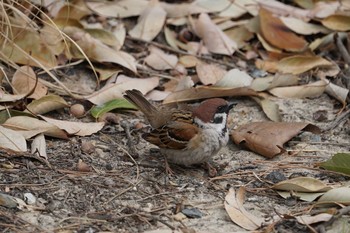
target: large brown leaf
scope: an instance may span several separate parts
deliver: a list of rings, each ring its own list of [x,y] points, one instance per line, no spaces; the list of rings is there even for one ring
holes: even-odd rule
[[[260,18],[260,30],[262,35],[267,42],[276,47],[284,50],[297,52],[305,50],[308,43],[302,38],[297,36],[296,34],[283,24],[283,23],[279,18],[275,16],[269,11],[261,7],[259,14]]]
[[[224,203],[225,209],[228,214],[233,222],[234,222],[238,225],[247,230],[255,230],[259,228],[264,222],[263,218],[257,217],[250,213],[245,209],[243,205],[245,196],[245,191],[244,187],[240,187],[238,190],[237,195],[232,187],[229,191],[225,198],[225,202]]]
[[[166,104],[174,103],[179,102],[198,100],[207,98],[236,96],[259,96],[259,94],[253,90],[249,88],[245,87],[233,88],[226,88],[210,87],[200,86],[202,87],[192,88],[188,89],[171,93],[164,101],[163,103]]]
[[[158,34],[162,29],[165,22],[166,16],[166,11],[160,6],[159,2],[155,0],[151,0],[149,4],[142,12],[138,20],[137,24],[133,29],[128,32],[130,36],[148,41],[152,41]]]
[[[227,55],[232,55],[237,47],[237,44],[222,31],[210,18],[206,13],[201,13],[197,21],[194,26],[195,31],[198,36],[203,39],[203,42],[210,52],[215,53]]]
[[[308,123],[298,122],[255,122],[247,124],[241,126],[237,129],[232,131],[231,138],[235,144],[244,146],[255,152],[264,156],[268,158],[272,158],[275,156],[284,152],[283,144],[298,134],[303,130],[308,131],[315,133],[320,133],[320,129],[316,126]]]

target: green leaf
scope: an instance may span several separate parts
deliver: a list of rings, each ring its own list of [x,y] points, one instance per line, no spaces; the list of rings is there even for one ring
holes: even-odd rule
[[[350,175],[350,154],[348,153],[336,153],[332,158],[327,161],[320,164],[320,167],[324,168],[328,170],[339,172]]]
[[[97,118],[103,114],[110,111],[114,109],[133,109],[137,110],[137,108],[132,104],[126,100],[124,99],[115,99],[110,101],[109,101],[102,105],[96,106],[91,109],[91,113],[94,118]]]

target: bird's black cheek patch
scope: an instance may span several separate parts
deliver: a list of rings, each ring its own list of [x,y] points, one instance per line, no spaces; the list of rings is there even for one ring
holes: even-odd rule
[[[223,117],[221,116],[217,116],[219,117],[215,117],[213,121],[213,123],[219,124],[223,122]]]

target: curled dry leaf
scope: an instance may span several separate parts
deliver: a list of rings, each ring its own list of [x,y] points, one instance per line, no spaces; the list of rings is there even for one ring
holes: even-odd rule
[[[261,218],[257,217],[246,211],[244,207],[243,206],[245,193],[245,189],[241,186],[238,190],[237,194],[236,196],[235,189],[231,188],[225,198],[225,202],[224,203],[225,209],[228,214],[233,222],[234,222],[238,225],[247,230],[255,230],[259,228],[264,222],[265,221]]]
[[[36,152],[38,156],[42,157],[47,160],[46,143],[44,134],[41,133],[37,135],[32,142],[31,147],[31,152],[32,154],[36,154]]]
[[[204,13],[202,13],[199,17],[194,26],[194,29],[197,35],[201,38],[202,38],[205,45],[208,49],[210,52],[215,53],[227,55],[232,55],[237,47],[237,44],[231,39],[214,23],[212,21],[208,15]]]
[[[224,76],[226,74],[226,70],[215,64],[209,64],[202,62],[198,62],[196,66],[196,71],[199,79],[204,85],[208,85],[217,83],[217,81],[221,80]]]
[[[283,144],[298,134],[303,130],[308,131],[315,133],[320,133],[320,129],[318,127],[308,123],[298,122],[255,122],[247,124],[241,126],[235,130],[232,131],[231,135],[231,139],[235,144],[244,146],[253,151],[268,158],[272,158],[275,156],[284,152]]]
[[[66,131],[67,133],[71,135],[86,136],[93,134],[97,132],[102,129],[105,124],[105,122],[90,123],[80,122],[75,122],[59,120],[54,119],[42,116],[39,116],[42,118],[47,122],[58,127],[59,128]]]
[[[148,41],[152,41],[158,34],[162,29],[165,22],[166,16],[166,11],[162,8],[157,0],[151,0],[148,5],[142,12],[135,27],[128,32],[130,36]]]
[[[300,200],[306,201],[307,202],[311,202],[315,200],[324,194],[324,192],[309,193],[303,192],[297,192],[285,191],[281,191],[277,190],[276,192],[282,197],[285,199],[293,198],[297,198]]]
[[[300,74],[317,67],[328,66],[332,66],[333,64],[329,61],[321,57],[315,56],[294,55],[296,56],[292,56],[281,59],[277,64],[277,68],[279,72],[283,73]]]
[[[7,59],[15,63],[31,66],[39,67],[43,66],[47,68],[52,68],[58,65],[57,59],[51,50],[43,40],[40,35],[39,30],[35,30],[30,27],[20,28],[15,27],[11,27],[11,38],[6,38],[2,35],[0,38],[0,42],[1,46],[0,50],[2,54],[3,59]],[[11,18],[10,20],[14,20],[13,22],[17,21]],[[19,48],[15,47],[18,46]]]
[[[340,101],[343,106],[343,110],[346,106],[346,100],[349,93],[349,89],[342,87],[332,83],[327,80],[328,84],[325,90],[326,92],[326,93],[335,98],[339,101]]]
[[[153,46],[150,49],[150,55],[148,55],[145,59],[146,64],[150,66],[154,69],[159,70],[163,70],[174,69],[178,61],[178,60],[177,56],[171,54],[167,54],[163,51]]]
[[[249,86],[253,89],[257,91],[264,91],[276,87],[288,86],[297,85],[299,80],[298,76],[290,74],[275,74],[274,76],[270,76],[262,78],[257,78],[253,80],[251,85]]]
[[[2,91],[0,90],[0,103],[13,102],[15,102],[24,98],[28,95],[27,94],[13,95],[5,93],[1,93]]]
[[[227,72],[226,73],[223,78],[222,78],[215,83],[214,82],[214,86],[219,87],[233,88],[244,87],[250,86],[253,80],[253,78],[247,73],[236,68],[235,68],[233,69],[232,69]]]
[[[328,191],[321,197],[320,198],[317,203],[319,204],[328,203],[342,204],[346,205],[350,205],[350,187],[338,187],[340,188],[335,188]]]
[[[258,13],[256,9],[258,8],[257,3],[256,1],[252,0],[236,0],[233,2],[226,0],[229,4],[226,8],[219,13],[219,16],[223,17],[236,18],[237,18],[248,12],[249,13],[253,15],[255,15]],[[218,1],[207,1],[215,4]]]
[[[309,225],[316,223],[325,222],[329,221],[333,216],[332,214],[326,213],[321,213],[316,215],[310,216],[312,215],[307,215],[297,216],[296,219],[300,224]]]
[[[152,90],[159,85],[159,78],[155,77],[142,79],[138,78],[128,78],[123,81],[124,82],[112,84],[108,84],[103,88],[101,90],[97,91],[89,96],[85,98],[96,105],[100,105],[114,99],[119,99],[123,98],[123,95],[126,90],[132,89],[136,89],[140,91],[144,94]],[[117,77],[119,78],[120,77],[127,77],[121,75]]]
[[[330,32],[328,29],[320,25],[319,25],[308,23],[300,19],[289,17],[280,17],[281,21],[290,29],[295,32],[299,34],[305,35],[309,35],[313,34],[322,33],[326,34]]]
[[[0,148],[13,150],[14,151],[23,152],[27,151],[27,146],[25,138],[19,133],[14,130],[0,126]]]
[[[311,177],[298,177],[291,179],[282,181],[272,186],[272,189],[278,190],[291,191],[301,192],[310,193],[325,192],[331,189],[333,189],[322,182],[321,181]]]
[[[166,41],[172,48],[177,50],[179,49],[178,44],[183,42],[178,41],[176,37],[177,37],[177,34],[173,31],[168,28],[169,27],[164,27],[164,33]]]
[[[67,102],[61,97],[57,95],[46,95],[48,96],[44,96],[39,99],[33,101],[29,104],[27,106],[27,110],[24,112],[29,112],[33,114],[44,114],[51,111],[63,108],[69,106]]]
[[[196,2],[190,3],[179,3],[181,4],[171,3],[162,2],[160,3],[163,9],[167,12],[167,16],[172,18],[176,18],[187,17],[192,14],[196,14],[208,12],[209,10],[199,6]]]
[[[272,94],[278,97],[285,98],[304,98],[311,97],[309,98],[317,97],[323,94],[328,84],[325,80],[321,80],[309,84],[297,86],[283,87],[277,87],[270,90],[268,91]]]
[[[253,98],[259,105],[262,109],[266,116],[271,120],[275,122],[281,122],[282,120],[282,118],[280,114],[279,106],[273,101],[269,99],[270,98],[266,96],[261,93],[260,92],[260,97],[256,97],[252,96],[251,98]]]
[[[198,58],[197,58],[194,56],[188,55],[184,55],[179,58],[179,63],[183,65],[184,65],[185,68],[191,68],[196,66],[199,62]]]
[[[27,133],[29,133],[33,136],[40,133],[43,133],[48,136],[64,139],[68,139],[67,135],[65,132],[54,125],[49,123],[32,117],[24,116],[15,116],[17,117],[12,117],[7,120],[6,121],[3,125],[3,126],[20,131],[27,131]]]
[[[298,36],[287,27],[283,23],[279,18],[273,15],[273,13],[261,7],[259,12],[260,20],[260,27],[261,33],[264,38],[267,42],[275,47],[289,51],[298,52],[302,51],[306,49],[308,43],[302,38]]]
[[[321,21],[322,24],[328,28],[329,28],[336,31],[349,31],[350,29],[350,16],[348,15],[331,15]]]
[[[108,2],[102,1],[104,2],[96,1],[87,1],[86,3],[88,7],[99,15],[105,16],[108,17],[113,17],[122,18],[136,16],[140,15],[143,10],[147,7],[149,1],[145,0],[122,0],[118,1],[106,1]]]
[[[163,102],[163,104],[167,104],[179,102],[198,100],[202,99],[218,97],[243,96],[258,96],[259,94],[253,90],[249,88],[245,87],[233,88],[226,88],[210,87],[200,86],[202,87],[198,87],[184,90],[171,93]]]
[[[13,92],[16,94],[28,94],[32,92],[34,92],[32,94],[28,96],[29,98],[38,99],[46,95],[47,91],[47,87],[38,81],[36,75],[31,67],[27,66],[22,66],[17,70],[13,76],[12,81]]]
[[[118,51],[104,44],[99,40],[93,37],[89,34],[83,30],[75,27],[68,27],[63,30],[68,35],[77,43],[87,56],[89,58],[95,61],[102,62],[109,62],[117,64],[132,71],[136,74],[136,64],[135,60],[131,55],[127,53],[122,51]],[[85,58],[79,50],[73,44],[71,47],[71,52],[74,58],[84,59]]]

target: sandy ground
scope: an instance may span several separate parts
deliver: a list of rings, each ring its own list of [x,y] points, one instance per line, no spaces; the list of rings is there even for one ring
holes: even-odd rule
[[[141,139],[140,134],[147,128],[135,129],[135,127],[144,121],[141,114],[128,113],[121,115],[124,125],[110,125],[94,136],[81,138],[75,137],[68,141],[47,138],[50,168],[46,163],[33,158],[0,156],[0,165],[13,164],[12,169],[0,166],[1,192],[23,199],[26,193],[31,193],[35,198],[35,210],[0,207],[0,231],[5,232],[95,232],[103,231],[120,232],[171,232],[175,230],[187,232],[245,232],[245,230],[231,221],[223,206],[225,196],[229,188],[238,188],[245,185],[247,191],[245,205],[247,211],[266,220],[266,228],[273,220],[277,222],[274,228],[277,232],[309,232],[308,227],[298,223],[293,219],[279,219],[283,215],[298,215],[306,212],[312,204],[294,199],[284,199],[268,187],[274,183],[290,177],[305,176],[313,177],[335,186],[349,184],[349,178],[317,169],[316,163],[326,160],[336,153],[350,151],[350,120],[340,123],[335,129],[320,135],[305,133],[298,136],[285,146],[290,151],[271,160],[266,159],[252,152],[240,149],[231,142],[214,158],[214,163],[217,167],[218,177],[209,178],[207,172],[200,166],[188,168],[173,166],[176,176],[169,177],[164,173],[163,159],[152,146]],[[336,111],[339,107],[338,103],[326,95],[316,99],[277,99],[284,121],[300,121],[313,123],[322,128],[332,123],[336,116]],[[231,129],[249,122],[267,120],[259,107],[252,100],[245,98],[234,99],[239,104],[231,111],[229,123]],[[326,110],[324,122],[315,122],[313,114],[319,110]],[[92,169],[88,172],[78,171],[77,165],[80,159]],[[125,126],[130,130],[130,138],[126,137]],[[86,148],[89,144],[93,144],[91,151]]]

